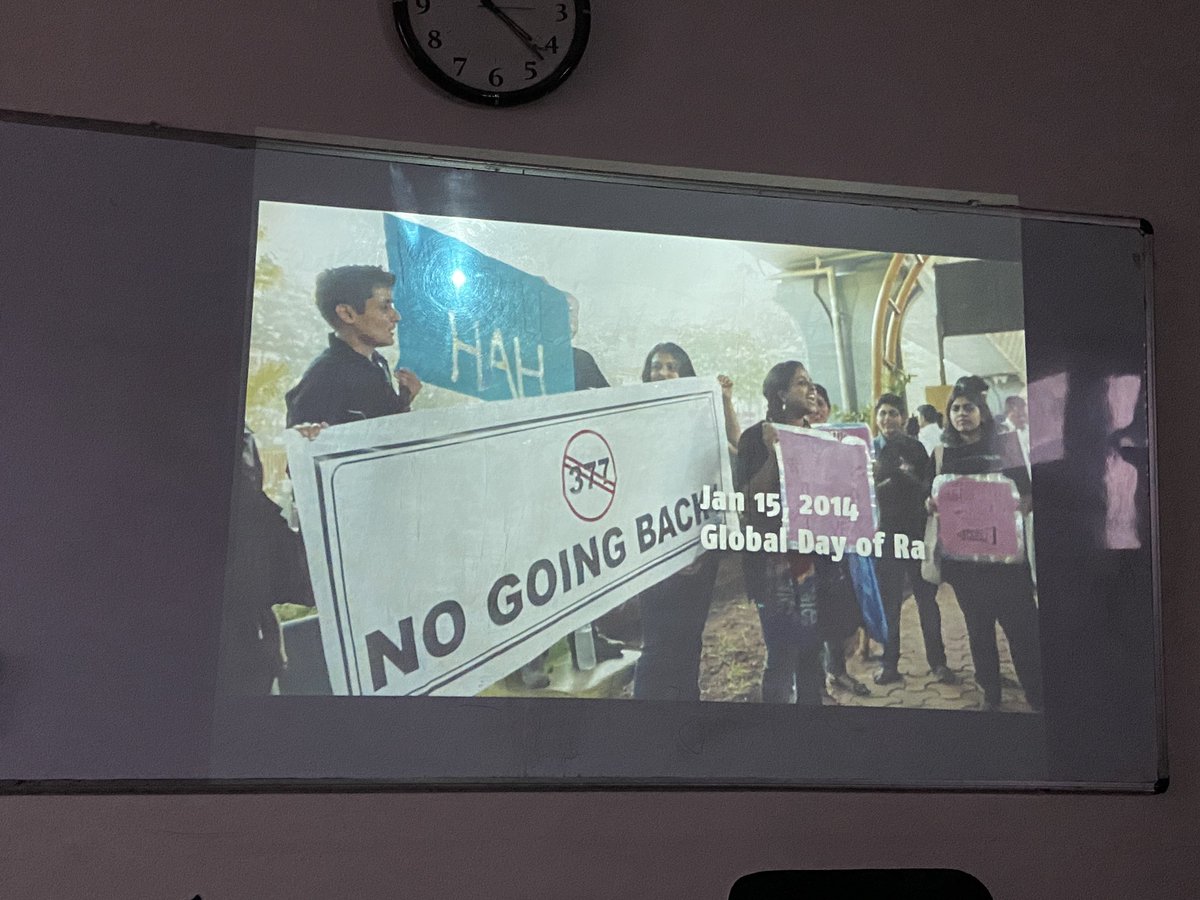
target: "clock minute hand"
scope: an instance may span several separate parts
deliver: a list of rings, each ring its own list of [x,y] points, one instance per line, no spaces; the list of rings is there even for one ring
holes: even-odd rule
[[[526,46],[540,61],[544,61],[544,57],[539,50],[532,36],[519,25],[503,10],[497,6],[494,0],[481,0],[480,5],[489,10],[504,22],[507,26]]]

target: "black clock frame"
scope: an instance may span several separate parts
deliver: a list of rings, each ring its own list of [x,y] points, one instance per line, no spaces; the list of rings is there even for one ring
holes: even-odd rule
[[[587,46],[590,33],[590,0],[567,0],[574,3],[576,17],[573,37],[562,60],[552,73],[535,85],[510,91],[488,91],[463,84],[438,66],[425,51],[414,28],[409,8],[411,0],[394,0],[392,5],[394,22],[406,52],[423,74],[444,90],[458,98],[482,105],[501,107],[519,105],[542,97],[562,84],[576,68]]]

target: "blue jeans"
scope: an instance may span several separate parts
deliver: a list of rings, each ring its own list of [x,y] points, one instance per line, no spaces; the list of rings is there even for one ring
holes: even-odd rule
[[[762,701],[770,703],[790,703],[794,694],[796,704],[821,705],[825,678],[821,657],[822,640],[818,626],[816,585],[817,581],[815,570],[799,580],[793,577],[785,558],[763,560],[764,569],[756,580],[754,600],[759,614],[767,654],[762,683]]]

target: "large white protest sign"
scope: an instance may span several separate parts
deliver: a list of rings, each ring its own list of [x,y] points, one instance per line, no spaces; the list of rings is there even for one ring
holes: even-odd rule
[[[700,553],[700,524],[724,515],[699,508],[702,485],[728,491],[732,486],[719,385],[702,378],[409,413],[327,428],[313,442],[289,433],[288,458],[320,619],[327,664],[334,693],[389,695],[430,694],[473,695],[535,657],[557,640],[694,561]]]

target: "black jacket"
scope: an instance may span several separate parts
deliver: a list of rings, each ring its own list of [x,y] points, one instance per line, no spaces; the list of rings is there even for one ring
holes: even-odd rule
[[[329,337],[329,347],[314,359],[300,380],[286,395],[288,427],[305,423],[343,424],[408,411],[412,398],[405,389],[396,390],[386,359],[375,351],[369,360],[332,333]]]
[[[875,471],[876,500],[879,512],[879,529],[890,536],[899,532],[913,539],[923,539],[927,516],[925,501],[929,494],[929,482],[927,478],[929,458],[922,444],[914,438],[901,434],[886,440],[882,435],[875,437],[876,458]]]

